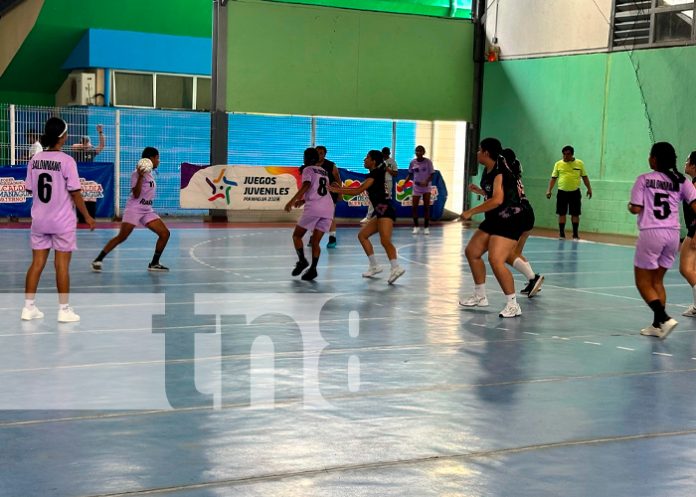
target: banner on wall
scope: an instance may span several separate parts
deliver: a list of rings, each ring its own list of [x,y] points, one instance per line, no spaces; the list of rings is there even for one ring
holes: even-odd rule
[[[300,188],[301,176],[297,167],[227,165],[209,166],[184,163],[181,166],[180,208],[197,209],[249,210],[281,210]],[[400,170],[394,181],[394,190],[393,195],[398,217],[411,218],[412,193],[413,185],[412,181],[406,181],[407,170]],[[368,204],[367,193],[356,196],[344,195],[337,205],[336,216],[343,218],[362,218],[366,213]],[[436,171],[433,179],[431,192],[432,218],[437,220],[442,216],[447,198],[447,189],[440,173]],[[367,174],[358,173],[339,168],[342,181],[344,187],[356,187],[367,178]]]
[[[399,169],[397,176],[393,178],[393,188],[392,195],[396,209],[397,218],[411,218],[413,184],[412,180],[405,181],[408,174],[407,169]],[[362,218],[366,214],[369,203],[367,193],[356,196],[344,195],[337,205],[336,212],[336,217],[345,218]],[[435,170],[431,190],[431,219],[436,220],[442,217],[447,197],[447,190],[444,180],[439,172]],[[347,187],[356,186],[366,179],[369,175],[339,168],[343,186]],[[422,218],[423,213],[422,199],[419,211]]]
[[[205,166],[184,163],[181,165],[180,204],[181,208],[198,209],[251,210],[282,210],[286,204],[298,190],[301,177],[298,167],[225,165]]]
[[[114,214],[114,163],[77,163],[78,171],[81,184],[82,194],[86,202],[96,201],[96,217],[112,218]],[[25,182],[27,165],[20,166],[0,166],[0,216],[30,217],[31,213],[32,197],[25,189]]]

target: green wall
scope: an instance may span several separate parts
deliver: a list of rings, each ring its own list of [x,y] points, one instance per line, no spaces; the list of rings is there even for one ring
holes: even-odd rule
[[[471,18],[472,0],[430,0],[269,0],[271,1],[287,3],[321,5],[325,6],[374,11],[389,12],[444,17]]]
[[[568,143],[575,147],[577,158],[584,160],[593,189],[593,199],[583,201],[581,231],[626,234],[636,234],[635,219],[625,208],[636,176],[648,171],[647,158],[653,139],[650,133],[651,123],[655,141],[670,141],[678,151],[680,168],[684,157],[696,147],[693,118],[696,113],[696,90],[692,82],[693,66],[691,57],[696,56],[696,46],[606,54],[579,55],[508,61],[485,65],[482,136],[498,136],[505,146],[515,149],[523,164],[525,186],[534,206],[538,227],[556,227],[555,199],[547,200],[544,196],[554,162],[561,159],[561,148]]]
[[[0,77],[0,101],[18,104],[53,105],[55,93],[66,78],[67,72],[60,67],[88,28],[98,28],[200,37],[212,37],[212,0],[45,0],[44,6],[33,29],[4,73]]]
[[[227,109],[232,111],[399,118],[412,119],[470,120],[473,88],[473,65],[472,58],[473,26],[469,21],[433,18],[268,2],[228,2],[229,10]]]

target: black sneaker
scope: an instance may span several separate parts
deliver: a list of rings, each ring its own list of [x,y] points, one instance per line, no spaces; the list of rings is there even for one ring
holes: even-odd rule
[[[297,262],[295,267],[292,272],[292,276],[297,276],[302,273],[303,270],[309,266],[309,264],[306,260],[302,260]]]
[[[544,280],[544,276],[536,274],[534,278],[530,280],[526,287],[520,293],[525,294],[530,298],[534,297],[541,289]]]
[[[335,248],[337,243],[337,238],[334,236],[329,236],[329,241],[327,245],[327,248]]]
[[[309,268],[301,277],[301,279],[307,281],[311,281],[315,279],[318,275],[318,274],[315,268]]]
[[[169,268],[161,264],[154,264],[150,263],[148,266],[148,271],[157,272],[168,272]]]
[[[312,238],[310,235],[309,240],[307,246],[308,247],[312,247]]]

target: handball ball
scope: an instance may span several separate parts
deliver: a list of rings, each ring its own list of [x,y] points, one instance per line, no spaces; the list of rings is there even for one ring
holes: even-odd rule
[[[153,164],[151,160],[147,158],[142,158],[138,161],[137,168],[137,169],[145,173],[150,173],[153,169]]]

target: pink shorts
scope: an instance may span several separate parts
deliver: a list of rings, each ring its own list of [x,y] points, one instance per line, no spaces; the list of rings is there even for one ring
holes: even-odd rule
[[[31,248],[35,250],[39,250],[54,249],[55,251],[66,252],[72,252],[77,249],[76,238],[76,230],[59,234],[47,234],[31,232]]]
[[[634,260],[634,266],[641,269],[647,269],[651,270],[659,267],[667,269],[671,268],[674,262],[676,254],[679,248],[680,238],[680,233],[678,229],[650,229],[640,230],[636,246],[636,250]]]
[[[303,214],[297,224],[300,227],[305,229],[310,232],[316,230],[320,231],[325,233],[330,231],[331,223],[332,225],[333,218],[329,218],[307,215]]]
[[[141,226],[145,227],[149,223],[156,220],[161,219],[155,212],[151,210],[143,211],[139,211],[135,209],[125,209],[122,219],[122,222],[130,224],[137,226]]]
[[[431,193],[431,186],[424,187],[420,186],[416,186],[414,183],[412,195],[415,196],[424,196],[422,195],[427,194]]]

